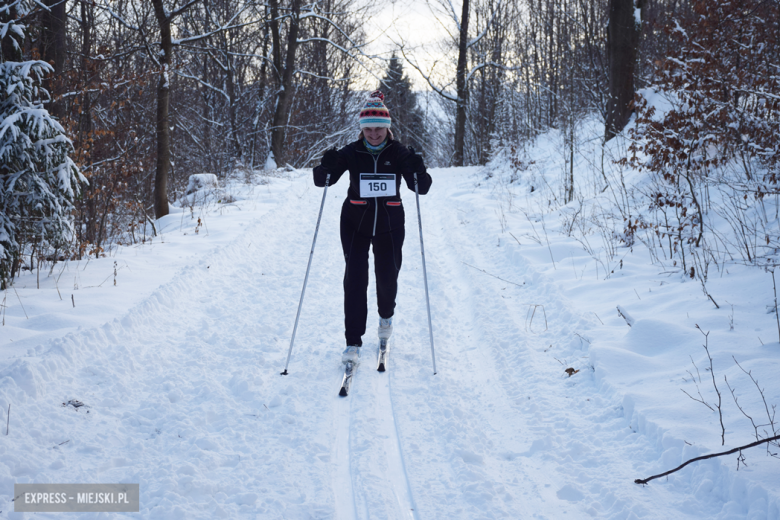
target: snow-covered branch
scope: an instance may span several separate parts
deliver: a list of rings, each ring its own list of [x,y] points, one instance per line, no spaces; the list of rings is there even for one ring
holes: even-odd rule
[[[178,9],[172,12],[167,14],[167,19],[171,20],[189,9],[193,5],[201,1],[202,0],[190,0],[189,2],[182,6]]]
[[[319,75],[308,71],[297,69],[294,74],[301,74],[306,75],[320,79],[337,82],[349,81],[352,78],[348,77],[340,78],[335,78],[324,76]]]
[[[404,58],[426,81],[431,88],[431,89],[444,98],[450,101],[458,103],[458,97],[446,92],[441,88],[437,86],[427,74],[413,61],[406,55],[405,50],[403,45],[401,45],[400,50]]]
[[[302,20],[308,18],[314,18],[322,20],[327,22],[339,32],[345,38],[352,44],[354,48],[359,48],[364,46],[365,44],[361,45],[356,43],[341,27],[340,25],[335,23],[331,19],[313,12],[307,12],[302,14],[299,19]]]
[[[500,0],[498,4],[492,14],[490,19],[485,26],[484,30],[479,35],[466,44],[468,49],[477,43],[487,34],[495,19],[502,5],[502,0]]]
[[[451,15],[453,20],[456,25],[458,32],[462,31],[461,30],[461,23],[459,18],[453,5],[451,0],[447,0],[447,5],[449,8],[450,15]]]
[[[223,26],[203,34],[177,39],[172,39],[173,45],[180,45],[184,43],[189,43],[202,40],[219,33],[252,25],[263,22],[261,20],[255,20],[235,25]]]
[[[104,0],[104,2],[100,3],[95,3],[96,7],[100,8],[106,11],[112,17],[125,27],[134,31],[140,31],[139,27],[133,25],[126,21],[123,17],[116,13],[108,3]]]
[[[519,70],[519,67],[508,67],[504,65],[490,61],[484,62],[474,66],[468,73],[466,77],[466,82],[468,83],[472,76],[481,69],[487,66],[490,66],[504,70],[509,71]]]
[[[229,101],[230,99],[229,95],[222,89],[215,87],[207,82],[204,81],[196,76],[180,71],[175,71],[175,74],[178,76],[193,80],[205,87],[210,89],[216,92],[223,97]]]

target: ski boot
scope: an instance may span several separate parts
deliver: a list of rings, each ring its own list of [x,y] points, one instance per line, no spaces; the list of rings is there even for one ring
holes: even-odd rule
[[[359,364],[360,346],[356,345],[347,346],[342,355],[342,363],[346,365],[346,364],[351,363],[355,366]]]
[[[384,318],[380,318],[379,323],[378,332],[378,336],[380,340],[389,340],[392,334],[393,328],[392,322],[393,318],[391,317],[386,319]]]

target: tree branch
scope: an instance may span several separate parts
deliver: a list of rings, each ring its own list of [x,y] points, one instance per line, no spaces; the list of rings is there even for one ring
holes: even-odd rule
[[[718,397],[717,411],[718,410],[722,433],[722,445],[725,445],[725,427],[723,422],[722,407],[722,395],[717,387],[714,373],[713,360],[708,348],[708,340],[709,330],[706,334],[696,323],[696,327],[705,337],[705,343],[703,346],[707,354],[710,364],[710,371],[714,388]]]
[[[400,46],[401,53],[407,63],[408,63],[420,73],[420,74],[427,82],[432,89],[441,96],[450,101],[457,102],[458,100],[456,96],[453,96],[444,92],[444,90],[434,85],[430,77],[425,74],[416,63],[412,62],[405,54],[404,46]]]
[[[450,13],[457,27],[458,31],[459,33],[461,29],[461,23],[456,12],[452,3],[451,0],[447,0],[448,8],[449,6]]]
[[[127,28],[136,31],[140,31],[139,27],[134,26],[126,21],[124,18],[119,15],[104,1],[102,4],[95,4],[96,7],[106,10],[111,16]]]
[[[780,434],[779,435],[765,439],[764,439],[723,452],[711,454],[694,458],[687,461],[676,468],[660,474],[649,477],[645,479],[635,479],[635,484],[646,484],[655,479],[671,474],[680,470],[689,464],[696,461],[732,454],[742,450],[770,442],[780,440]]]
[[[490,19],[486,25],[484,31],[472,40],[467,44],[467,48],[471,47],[480,41],[487,33],[494,21],[496,16],[501,8],[502,4],[502,0],[500,0],[496,8],[493,12]]]
[[[173,45],[179,45],[186,43],[200,41],[218,33],[251,25],[262,22],[262,20],[255,20],[235,25],[229,25],[218,27],[218,28],[203,34],[177,39],[172,39]]]
[[[503,70],[510,71],[519,70],[521,67],[508,67],[504,65],[490,61],[475,65],[469,72],[466,78],[466,82],[468,83],[472,76],[479,70],[487,66],[492,66]]]
[[[168,19],[171,20],[184,12],[191,7],[191,6],[200,1],[201,0],[191,0],[191,1],[184,5],[178,9],[170,13],[168,13]]]

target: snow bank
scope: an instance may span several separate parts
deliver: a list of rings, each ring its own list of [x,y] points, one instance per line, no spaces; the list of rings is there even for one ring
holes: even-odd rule
[[[780,403],[780,380],[773,376],[780,368],[780,346],[773,301],[773,281],[770,273],[743,265],[737,257],[711,270],[704,293],[701,282],[692,279],[657,250],[650,252],[643,242],[620,242],[627,217],[648,210],[641,203],[648,177],[614,162],[625,155],[629,143],[621,134],[601,150],[599,137],[603,129],[597,120],[582,122],[574,160],[576,200],[564,205],[564,185],[571,161],[561,133],[551,130],[513,158],[498,155],[475,181],[480,191],[494,200],[496,228],[540,272],[554,281],[567,298],[591,319],[577,331],[584,337],[596,384],[604,395],[621,402],[627,425],[653,442],[663,455],[636,465],[636,478],[644,478],[673,468],[694,456],[723,451],[755,441],[757,433],[745,413],[753,418],[762,437],[772,435],[773,406]],[[648,487],[667,486],[690,489],[695,496],[715,498],[721,505],[707,518],[780,518],[780,461],[770,456],[765,446],[744,451],[744,462],[734,455],[695,463],[669,477],[651,482]],[[726,221],[711,213],[713,232],[725,236],[731,232]],[[647,93],[660,112],[667,101]],[[720,394],[725,434],[721,429],[716,386]],[[765,210],[775,215],[774,201]],[[703,347],[706,342],[714,367]],[[717,194],[712,195],[713,206],[718,204]],[[759,382],[758,388],[745,370]]]

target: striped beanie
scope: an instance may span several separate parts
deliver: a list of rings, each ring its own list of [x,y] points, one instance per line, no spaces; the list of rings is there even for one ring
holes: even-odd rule
[[[359,119],[360,128],[391,128],[391,118],[388,109],[383,103],[384,95],[381,91],[377,90],[370,94],[368,98],[363,105],[360,112]]]

